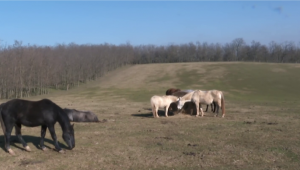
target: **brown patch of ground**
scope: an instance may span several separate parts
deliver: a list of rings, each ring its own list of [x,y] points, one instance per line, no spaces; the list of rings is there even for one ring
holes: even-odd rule
[[[286,72],[286,70],[281,68],[276,68],[271,70],[273,71],[271,72],[277,72],[275,73],[280,72]]]

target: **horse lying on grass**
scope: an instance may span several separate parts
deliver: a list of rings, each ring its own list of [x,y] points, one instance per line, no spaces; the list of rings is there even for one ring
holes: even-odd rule
[[[196,106],[196,110],[197,112],[196,116],[199,116],[199,104],[202,118],[204,115],[203,111],[201,107],[201,104],[207,104],[205,105],[211,104],[216,101],[217,109],[216,113],[217,112],[215,116],[218,116],[219,108],[220,106],[222,109],[222,118],[224,118],[225,114],[225,101],[224,96],[222,92],[223,91],[214,90],[206,91],[196,90],[193,94],[191,100]]]
[[[15,128],[15,133],[19,140],[22,144],[26,151],[31,151],[30,147],[27,144],[22,137],[21,130],[21,126],[23,125],[31,127],[41,126],[41,136],[40,145],[41,149],[45,151],[44,140],[46,133],[47,127],[49,130],[52,138],[54,142],[55,148],[58,152],[62,153],[64,152],[59,145],[58,142],[54,126],[57,121],[62,129],[63,133],[62,137],[71,150],[75,147],[75,143],[73,125],[71,125],[68,116],[63,109],[48,99],[44,99],[39,101],[30,101],[18,99],[14,99],[0,105],[0,119],[5,141],[5,148],[10,154],[15,155],[14,151],[10,147],[10,141],[11,133],[14,126]]]
[[[98,118],[93,112],[87,111],[81,111],[74,109],[72,109],[64,108],[65,114],[66,112],[68,116],[70,121],[73,122],[99,122]]]
[[[158,118],[159,117],[158,114],[158,109],[161,108],[165,108],[165,116],[168,117],[168,109],[171,103],[176,102],[178,101],[178,97],[170,95],[164,96],[159,96],[156,95],[152,96],[150,100],[153,114],[154,119],[156,117]]]

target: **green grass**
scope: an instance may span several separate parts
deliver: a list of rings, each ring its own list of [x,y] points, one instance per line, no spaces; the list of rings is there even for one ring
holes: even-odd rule
[[[35,147],[33,143],[38,143],[40,128],[22,128],[23,134],[29,136],[27,141],[32,150],[31,154],[14,146],[21,146],[21,144],[12,145],[12,149],[16,152],[18,156],[12,157],[3,151],[4,138],[0,136],[0,143],[2,143],[2,154],[0,154],[0,162],[5,165],[3,169],[124,169],[138,170],[143,169],[174,169],[178,170],[195,169],[223,170],[242,169],[246,170],[259,169],[298,169],[300,165],[299,161],[300,155],[300,108],[299,101],[300,67],[296,64],[236,63],[175,63],[170,64],[160,64],[138,65],[117,70],[94,82],[66,92],[58,91],[49,95],[40,96],[40,98],[49,98],[62,107],[68,107],[80,110],[89,110],[95,112],[100,120],[107,119],[106,123],[75,123],[75,129],[76,147],[71,151],[67,150],[66,154],[59,154],[52,150],[44,152]],[[224,91],[226,103],[226,115],[224,119],[213,117],[213,113],[207,112],[203,118],[186,115],[173,115],[165,119],[163,109],[160,110],[161,118],[153,119],[150,107],[150,98],[154,95],[164,95],[166,90],[175,87],[183,89],[218,89]],[[56,124],[56,133],[59,141],[64,144],[60,127]],[[51,137],[48,130],[46,136],[48,147],[53,148]],[[39,100],[36,96],[31,100]],[[134,74],[138,70],[141,74]],[[122,78],[123,73],[126,77]]]
[[[223,65],[221,64],[214,67],[222,67],[226,69],[226,74],[219,79],[214,79],[205,85],[206,88],[212,88],[221,89],[230,92],[229,96],[233,99],[241,101],[260,102],[272,101],[273,102],[293,101],[300,102],[299,97],[300,93],[297,89],[300,82],[300,68],[292,68],[288,65],[278,64],[264,64],[242,63],[237,64],[233,64],[228,67],[228,65]],[[286,70],[285,72],[275,72],[271,70],[279,68]]]
[[[153,94],[164,94],[167,89],[159,89],[155,87],[147,86],[147,83],[154,82],[158,84],[163,84],[170,81],[175,81],[174,87],[185,89],[218,89],[227,93],[226,98],[239,102],[261,103],[262,102],[295,102],[299,103],[300,99],[300,91],[298,90],[300,83],[300,67],[291,67],[288,63],[287,65],[281,64],[238,63],[226,64],[222,64],[205,65],[197,66],[192,69],[188,69],[185,67],[176,71],[176,76],[172,76],[167,72],[163,72],[162,66],[157,71],[161,76],[154,75],[150,77],[143,87],[135,88],[124,88],[120,89],[116,88],[108,88],[106,95],[111,94],[116,94],[133,101],[141,101],[143,102],[148,101]],[[91,95],[96,94],[99,88],[93,88],[86,91],[86,95]],[[214,75],[209,74],[218,69],[224,70]],[[281,72],[272,71],[278,69],[285,70]],[[205,72],[198,71],[199,68],[204,69]]]

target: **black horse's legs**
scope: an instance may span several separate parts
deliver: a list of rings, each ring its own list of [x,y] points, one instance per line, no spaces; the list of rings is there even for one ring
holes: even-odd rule
[[[211,106],[211,110],[214,114],[215,112],[216,104],[217,103],[213,101],[210,105]],[[208,110],[209,105],[207,105],[205,112],[209,111]]]
[[[12,155],[15,155],[14,151],[10,148],[10,141],[11,133],[13,128],[13,124],[9,124],[4,122],[5,126],[5,132],[4,136],[5,142],[5,147],[8,152]]]
[[[43,151],[46,151],[47,149],[44,145],[44,139],[46,134],[47,126],[43,125],[41,127],[41,135],[40,146]]]
[[[209,105],[207,105],[205,112],[209,111],[208,110]]]
[[[215,112],[216,112],[215,116],[218,116],[219,110],[219,105],[217,104],[215,104]]]
[[[215,113],[217,104],[215,103],[217,102],[213,102],[211,105],[213,113]]]
[[[25,149],[25,150],[30,151],[31,151],[30,147],[29,147],[22,137],[21,132],[21,124],[15,124],[15,133],[18,139]]]
[[[60,147],[58,143],[56,134],[54,129],[54,125],[50,125],[52,126],[48,126],[51,136],[54,142],[55,148],[58,152],[63,152],[63,151]]]

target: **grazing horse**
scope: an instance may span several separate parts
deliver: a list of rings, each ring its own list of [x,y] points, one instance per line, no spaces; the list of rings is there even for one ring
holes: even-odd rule
[[[182,91],[180,91],[173,94],[174,95],[179,97],[178,105],[178,109],[181,109],[184,105],[186,102],[190,102],[193,94],[195,92],[192,90],[185,90],[188,92]],[[214,101],[211,105],[210,103],[211,107],[211,109],[214,114],[215,110],[216,104]],[[180,94],[184,94],[186,95],[180,96],[179,96],[176,94],[182,95]],[[207,105],[206,112],[207,112],[209,105]]]
[[[200,106],[201,114],[202,118],[204,114],[202,108],[201,109],[201,104],[211,104],[214,102],[216,102],[217,106],[217,113],[215,116],[219,115],[218,114],[219,108],[221,105],[222,111],[222,119],[225,115],[225,105],[224,96],[222,92],[223,91],[214,90],[206,91],[196,90],[192,96],[191,101],[196,105],[196,109],[197,113],[196,116],[199,116],[199,104]]]
[[[62,137],[71,150],[75,147],[75,143],[73,125],[71,125],[67,114],[57,105],[48,99],[44,99],[39,101],[30,101],[19,99],[14,99],[0,105],[0,117],[1,125],[3,130],[5,142],[5,148],[10,154],[14,155],[14,151],[10,147],[10,141],[11,133],[14,126],[16,135],[23,146],[27,151],[32,151],[22,137],[21,132],[21,125],[24,125],[28,127],[32,127],[41,126],[41,136],[40,145],[41,149],[45,151],[44,140],[47,128],[49,129],[52,138],[54,142],[55,148],[58,152],[62,153],[64,152],[59,145],[56,135],[54,126],[57,121],[62,129],[63,133]]]
[[[166,95],[171,95],[176,92],[181,91],[180,89],[171,88],[166,91]]]
[[[178,105],[178,109],[181,109],[186,102],[190,102],[193,94],[195,92],[193,91],[190,92],[185,94],[184,96],[180,97],[179,96]]]
[[[165,108],[165,116],[168,117],[168,109],[171,103],[178,101],[178,97],[170,95],[164,96],[159,96],[156,95],[152,96],[150,100],[153,114],[154,118],[156,117],[160,117],[158,115],[158,109],[161,108]]]
[[[87,111],[81,111],[74,109],[72,109],[64,108],[65,114],[66,112],[68,116],[70,121],[73,122],[99,122],[98,118],[97,117],[93,112]]]

